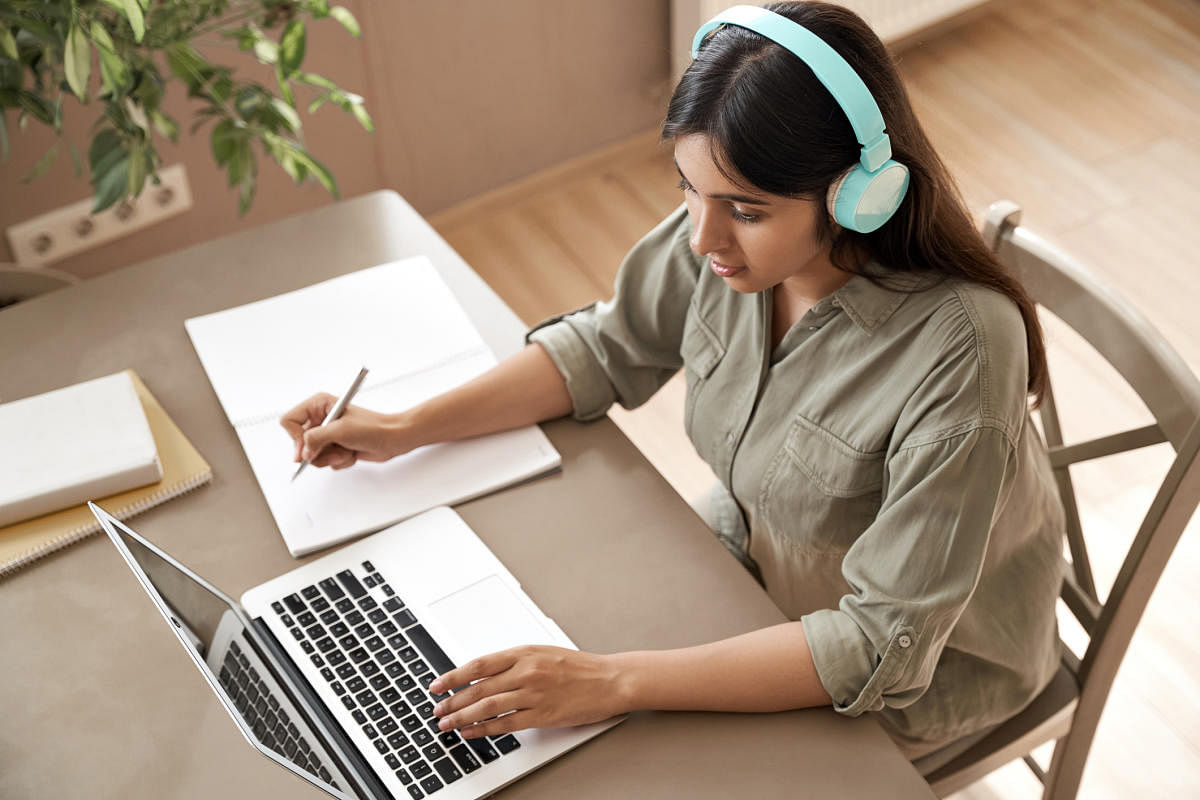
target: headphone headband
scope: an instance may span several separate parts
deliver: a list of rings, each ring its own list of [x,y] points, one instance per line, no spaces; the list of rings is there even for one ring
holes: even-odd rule
[[[891,156],[890,142],[879,107],[863,81],[850,65],[830,46],[819,37],[792,20],[763,8],[740,4],[720,12],[698,30],[692,42],[692,58],[696,57],[704,40],[713,30],[724,25],[734,25],[756,32],[789,50],[809,66],[845,113],[862,148],[859,162],[869,173],[878,170]]]

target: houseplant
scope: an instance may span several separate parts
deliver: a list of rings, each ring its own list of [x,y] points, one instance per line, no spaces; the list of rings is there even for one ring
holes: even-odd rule
[[[374,128],[361,98],[321,76],[303,71],[308,22],[333,19],[357,38],[360,27],[350,11],[325,0],[0,0],[0,154],[8,158],[11,121],[23,129],[30,119],[61,132],[64,114],[91,109],[97,118],[84,154],[72,143],[66,144],[79,173],[86,159],[97,212],[139,193],[161,164],[155,141],[178,139],[181,124],[163,109],[164,91],[173,81],[183,85],[192,101],[191,132],[209,124],[213,159],[228,175],[229,185],[239,187],[239,211],[244,214],[254,199],[259,154],[270,157],[298,183],[312,178],[336,196],[337,186],[332,173],[307,150],[302,137],[299,107],[312,113],[327,102],[353,115],[368,132]],[[214,63],[202,52],[221,42],[234,45],[239,56],[274,68],[274,81],[269,85],[237,75],[232,67]],[[56,141],[25,178],[30,181],[45,171],[64,148]]]

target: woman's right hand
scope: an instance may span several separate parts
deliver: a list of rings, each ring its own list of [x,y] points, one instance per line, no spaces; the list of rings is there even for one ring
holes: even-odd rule
[[[285,414],[279,421],[294,441],[294,462],[309,458],[313,466],[343,469],[353,465],[358,460],[381,462],[408,451],[413,447],[405,444],[397,417],[354,406],[347,406],[342,416],[326,425],[321,424],[338,399],[327,393],[319,393],[302,402]]]

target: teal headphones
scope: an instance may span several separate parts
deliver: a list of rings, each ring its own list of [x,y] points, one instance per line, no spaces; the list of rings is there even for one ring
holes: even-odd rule
[[[849,64],[831,47],[816,35],[788,18],[759,7],[739,5],[720,12],[697,31],[692,43],[692,58],[696,57],[703,41],[710,32],[723,25],[733,25],[753,31],[786,48],[808,65],[844,111],[862,148],[859,162],[832,183],[827,196],[827,206],[835,221],[843,227],[862,233],[869,233],[880,227],[896,212],[908,188],[909,172],[907,167],[891,159],[891,146],[878,105],[862,80]]]

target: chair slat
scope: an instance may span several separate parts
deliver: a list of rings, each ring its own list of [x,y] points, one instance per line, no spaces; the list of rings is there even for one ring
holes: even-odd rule
[[[1052,446],[1048,448],[1052,467],[1062,468],[1071,464],[1098,458],[1162,443],[1167,441],[1165,434],[1156,423],[1144,427],[1069,445]]]
[[[1068,574],[1064,576],[1061,592],[1062,599],[1085,630],[1091,635],[1099,618],[1102,606],[1094,597],[1089,597],[1073,576]]]
[[[1065,513],[1065,532],[1071,557],[1071,562],[1077,585],[1094,600],[1098,597],[1084,537],[1074,489],[1068,468],[1064,466],[1053,469],[1053,473]],[[1048,381],[1039,413],[1047,447],[1059,447],[1064,444],[1052,384]]]

